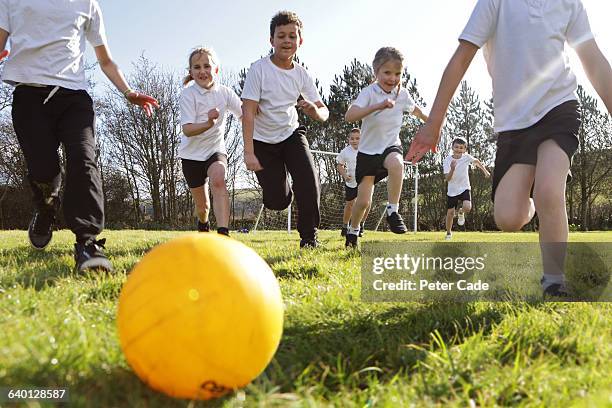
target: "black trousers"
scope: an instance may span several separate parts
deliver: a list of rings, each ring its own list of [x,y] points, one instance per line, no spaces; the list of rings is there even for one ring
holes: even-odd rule
[[[39,211],[46,212],[56,211],[59,206],[59,195],[62,176],[58,148],[62,143],[66,155],[65,184],[63,202],[64,217],[68,226],[76,236],[78,242],[83,242],[98,235],[102,231],[104,222],[103,193],[100,174],[96,162],[96,150],[94,130],[94,113],[92,100],[85,90],[78,91],[61,88],[44,104],[53,87],[34,87],[21,85],[16,88],[13,94],[12,117],[15,131],[26,161],[29,181],[32,189],[35,206]]]
[[[288,207],[292,200],[293,192],[295,196],[298,213],[297,228],[302,239],[314,239],[320,222],[320,193],[319,178],[315,168],[313,159],[306,136],[306,127],[300,126],[288,139],[276,144],[270,144],[254,140],[254,152],[264,170],[255,172],[263,192],[263,200],[265,207],[274,210],[282,210]],[[288,183],[287,172],[292,176],[293,186]]]

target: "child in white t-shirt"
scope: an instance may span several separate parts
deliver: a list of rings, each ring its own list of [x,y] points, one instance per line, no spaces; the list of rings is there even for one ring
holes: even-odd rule
[[[449,240],[452,236],[452,227],[455,214],[455,210],[459,202],[462,202],[461,206],[458,211],[458,225],[462,226],[465,222],[465,214],[469,213],[472,209],[471,198],[471,187],[469,177],[469,166],[473,164],[480,169],[487,178],[491,175],[481,162],[466,152],[467,148],[467,141],[460,137],[453,139],[452,146],[453,153],[445,158],[443,162],[443,173],[448,184],[447,189],[446,239]]]
[[[347,111],[345,117],[348,123],[362,120],[361,138],[358,150],[356,170],[356,181],[358,185],[358,193],[351,215],[351,226],[347,231],[345,247],[357,247],[359,224],[371,202],[375,183],[388,176],[387,187],[388,191],[387,222],[392,232],[400,234],[408,231],[399,212],[399,201],[403,182],[404,168],[401,145],[399,134],[403,121],[404,112],[411,113],[422,120],[427,120],[427,116],[417,107],[406,89],[401,86],[403,63],[403,56],[400,51],[392,47],[383,47],[377,51],[372,65],[375,77],[375,82],[363,89]]]
[[[463,32],[459,38],[460,43],[444,72],[429,120],[417,134],[405,159],[417,162],[429,150],[435,150],[440,137],[443,120],[452,96],[479,48],[483,46],[485,59],[492,78],[495,113],[495,130],[499,133],[493,178],[494,217],[498,226],[505,231],[517,231],[530,221],[537,209],[540,229],[539,233],[544,271],[542,285],[545,295],[568,296],[564,284],[564,266],[568,236],[568,224],[565,203],[565,185],[572,159],[578,145],[577,133],[580,126],[580,113],[576,94],[577,84],[564,49],[566,42],[575,50],[590,81],[610,112],[612,107],[612,68],[600,50],[591,32],[587,15],[581,0],[547,1],[523,1],[479,0]],[[533,188],[533,199],[529,196]]]
[[[178,152],[182,165],[182,170],[193,197],[198,218],[197,227],[198,231],[205,232],[210,230],[209,215],[210,201],[208,190],[208,178],[213,198],[213,207],[217,223],[217,232],[229,237],[229,196],[225,181],[227,162],[227,154],[224,138],[226,114],[229,110],[238,120],[242,116],[240,100],[233,90],[216,82],[219,69],[219,61],[213,50],[208,48],[197,48],[189,55],[189,73],[184,80],[184,86],[194,81],[193,85],[183,89],[180,96],[181,123],[183,132]]]
[[[339,153],[336,159],[338,171],[345,182],[345,202],[343,214],[343,223],[341,231],[341,236],[345,236],[350,226],[350,219],[354,202],[357,196],[358,191],[355,179],[356,162],[361,133],[359,128],[354,128],[350,131],[348,140],[349,144]],[[369,210],[369,206],[365,212],[364,217],[360,222],[360,231],[358,235],[362,236],[364,228],[364,222],[367,218]]]
[[[270,24],[270,41],[274,51],[272,55],[260,59],[252,64],[247,74],[242,92],[243,110],[244,161],[248,170],[254,171],[262,189],[264,206],[273,210],[284,210],[291,203],[294,191],[298,213],[297,228],[300,235],[300,248],[314,248],[318,246],[317,231],[320,220],[319,204],[320,200],[320,190],[318,177],[306,135],[306,126],[299,126],[296,106],[312,119],[323,122],[327,120],[329,112],[317,90],[314,80],[305,68],[293,61],[294,57],[303,40],[302,34],[303,24],[295,13],[283,10],[273,17]],[[294,182],[291,186],[288,181],[287,171]]]
[[[2,80],[14,87],[12,103],[12,121],[27,167],[27,177],[33,193],[35,212],[28,228],[28,239],[34,248],[42,250],[50,243],[60,202],[60,193],[62,181],[62,166],[58,150],[62,144],[65,155],[65,184],[61,205],[67,227],[75,234],[74,257],[78,272],[96,269],[110,271],[113,267],[103,251],[107,239],[97,239],[104,226],[104,201],[101,176],[99,171],[94,127],[95,117],[92,100],[87,91],[89,85],[85,73],[84,55],[88,43],[92,46],[101,70],[128,102],[142,107],[148,116],[158,104],[154,98],[131,89],[110,54],[101,10],[97,0],[65,1],[54,2],[46,0],[0,0],[0,60],[10,55],[5,43],[10,40],[11,54],[3,67]]]

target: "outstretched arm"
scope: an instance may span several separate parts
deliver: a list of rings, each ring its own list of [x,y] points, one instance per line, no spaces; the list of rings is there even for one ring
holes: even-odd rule
[[[424,114],[422,110],[422,109],[417,106],[416,106],[412,114],[420,119],[424,122],[426,122],[428,119],[428,115]]]
[[[102,45],[94,48],[96,55],[98,61],[101,69],[107,77],[113,84],[126,98],[130,103],[141,106],[147,115],[149,117],[152,113],[153,107],[160,108],[157,100],[152,97],[145,94],[139,93],[131,89],[128,85],[123,74],[112,58],[108,49],[105,45]]]
[[[395,104],[395,100],[387,99],[380,103],[372,105],[366,107],[362,107],[352,104],[349,107],[345,115],[345,120],[350,123],[359,121],[368,115],[374,112],[393,108]]]
[[[473,164],[481,170],[485,176],[485,177],[489,178],[490,177],[490,173],[487,169],[482,163],[482,162],[477,159],[476,158],[473,162]]]
[[[451,100],[458,86],[479,48],[475,45],[467,41],[461,40],[459,45],[447,66],[442,77],[437,94],[428,119],[426,123],[417,133],[405,158],[413,163],[417,162],[429,151],[436,151],[444,118]]]
[[[612,114],[612,69],[608,61],[599,48],[595,40],[591,39],[577,46],[575,50],[580,59],[585,72],[589,80],[604,103],[609,113]]]

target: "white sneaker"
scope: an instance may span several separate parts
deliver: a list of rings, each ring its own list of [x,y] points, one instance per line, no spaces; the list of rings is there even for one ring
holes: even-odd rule
[[[445,240],[451,240],[452,238],[452,233],[447,233],[445,237]]]
[[[459,226],[463,226],[465,223],[465,214],[462,212],[461,211],[458,215],[457,223]]]

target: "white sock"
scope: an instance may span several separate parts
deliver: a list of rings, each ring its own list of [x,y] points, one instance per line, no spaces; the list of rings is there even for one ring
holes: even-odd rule
[[[399,212],[399,202],[398,204],[394,204],[388,203],[387,206],[387,214],[390,215],[394,212]]]
[[[543,277],[541,282],[543,290],[545,290],[550,286],[554,284],[557,284],[564,285],[565,281],[565,279],[564,274],[543,274]]]
[[[347,234],[358,235],[360,231],[360,229],[359,227],[355,228],[353,228],[350,224],[347,228]]]

